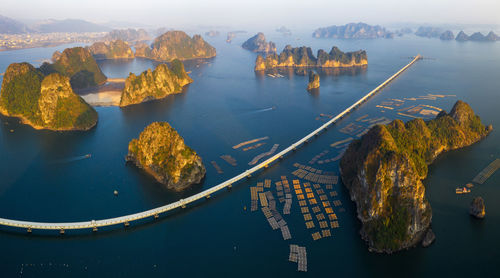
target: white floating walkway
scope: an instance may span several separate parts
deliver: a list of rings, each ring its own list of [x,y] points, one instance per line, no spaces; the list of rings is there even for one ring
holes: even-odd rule
[[[295,150],[314,136],[318,135],[321,131],[326,130],[329,126],[338,121],[351,112],[372,96],[378,92],[416,62],[423,58],[418,54],[412,61],[381,84],[352,105],[336,116],[306,136],[290,146],[259,164],[228,180],[213,187],[184,199],[153,209],[137,213],[114,218],[99,220],[94,220],[79,222],[72,222],[54,223],[25,221],[0,218],[0,226],[6,226],[27,229],[29,233],[33,230],[58,230],[62,233],[66,230],[91,229],[97,232],[96,228],[121,224],[128,226],[131,222],[147,218],[158,218],[160,214],[173,210],[180,207],[184,208],[189,204],[204,198],[208,198],[213,194],[225,188],[229,188],[234,184],[243,179],[251,177],[252,174],[263,168],[267,168],[273,162],[284,157],[288,153]]]

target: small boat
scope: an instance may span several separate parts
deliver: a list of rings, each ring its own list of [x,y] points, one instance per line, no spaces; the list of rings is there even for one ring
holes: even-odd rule
[[[90,158],[91,156],[91,154],[87,154],[86,153],[85,158]]]
[[[464,194],[469,193],[472,191],[469,188],[465,187],[460,187],[456,188],[456,194]]]

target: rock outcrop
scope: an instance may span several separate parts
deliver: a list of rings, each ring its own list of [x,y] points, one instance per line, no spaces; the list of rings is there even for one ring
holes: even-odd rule
[[[321,28],[316,29],[313,34],[313,37],[318,38],[326,38],[349,39],[364,39],[387,38],[393,38],[395,34],[378,25],[374,26],[369,25],[365,23],[350,23],[345,25],[339,26],[334,25],[332,26]]]
[[[400,120],[396,120],[387,125],[378,125],[373,127],[360,139],[352,142],[341,159],[340,168],[343,183],[349,191],[351,199],[356,203],[358,219],[363,223],[360,233],[363,239],[367,241],[371,251],[392,253],[413,246],[421,241],[428,229],[432,218],[431,206],[425,197],[425,190],[422,180],[427,176],[428,166],[440,153],[468,146],[486,137],[492,130],[491,126],[485,127],[469,105],[458,100],[449,114],[443,111],[434,119],[426,122],[421,119],[411,120],[405,124]]]
[[[184,31],[169,31],[156,38],[150,47],[142,43],[135,46],[136,50],[135,56],[161,61],[168,62],[174,60],[174,59],[185,60],[201,58],[211,58],[216,56],[216,50],[199,35],[195,35],[191,38]]]
[[[457,41],[462,41],[460,42],[467,41],[469,40],[469,36],[465,34],[465,32],[464,31],[460,31],[457,35],[455,39]]]
[[[275,53],[276,51],[276,46],[274,42],[267,42],[263,33],[259,32],[259,33],[249,39],[242,44],[242,48],[249,50],[253,52],[262,53]]]
[[[307,88],[308,91],[315,89],[318,89],[320,86],[320,76],[314,71],[310,71],[309,74],[309,82]]]
[[[14,63],[9,66],[5,74],[0,95],[0,113],[9,116],[17,117],[21,118],[24,123],[28,124],[37,129],[64,130],[86,130],[90,129],[96,125],[98,116],[96,111],[79,96],[74,93],[70,84],[69,78],[58,73],[52,73],[46,76],[39,70],[27,63]]]
[[[453,40],[455,37],[452,31],[448,30],[444,32],[443,32],[440,37],[441,40]]]
[[[482,197],[477,197],[473,199],[470,205],[469,214],[479,219],[483,219],[485,216],[485,206],[484,201]]]
[[[125,82],[125,86],[123,90],[120,102],[121,107],[140,103],[151,100],[164,98],[169,95],[182,92],[183,87],[193,81],[187,74],[181,61],[176,59],[170,63],[170,68],[165,64],[160,64],[152,71],[149,69],[138,76],[132,73],[128,77]]]
[[[183,138],[166,122],[154,122],[145,128],[140,134],[138,139],[132,139],[128,147],[128,153],[126,160],[134,163],[151,175],[159,182],[165,185],[170,189],[179,191],[201,182],[205,175],[206,171],[201,159],[194,150],[185,145]]]
[[[426,233],[423,239],[422,240],[422,245],[423,247],[427,247],[431,245],[434,241],[435,239],[435,235],[431,228],[429,228]]]
[[[105,75],[102,72],[96,61],[88,49],[80,47],[66,48],[62,53],[54,53],[53,59],[55,59],[53,64],[43,63],[40,69],[45,75],[56,72],[61,74],[70,78],[70,82],[73,89],[80,89],[104,84],[107,79]]]
[[[134,54],[130,47],[128,43],[122,40],[114,40],[116,41],[97,42],[91,45],[89,48],[90,51],[96,60],[107,59],[129,59],[134,58]]]
[[[368,64],[366,51],[361,50],[353,52],[344,53],[341,50],[334,46],[330,52],[328,53],[323,50],[318,50],[317,58],[313,55],[310,47],[301,47],[293,48],[288,44],[278,56],[276,53],[269,54],[264,58],[259,54],[256,60],[256,64],[254,69],[257,71],[266,70],[277,68],[315,67],[322,68],[337,68],[363,66]]]

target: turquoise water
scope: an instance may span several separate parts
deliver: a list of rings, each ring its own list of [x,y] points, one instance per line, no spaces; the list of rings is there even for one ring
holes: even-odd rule
[[[285,242],[278,231],[272,231],[261,211],[250,213],[250,192],[248,187],[267,178],[277,181],[284,174],[291,180],[294,162],[305,164],[332,143],[347,137],[338,130],[361,116],[398,118],[393,111],[380,112],[376,105],[389,98],[415,97],[432,93],[456,95],[438,100],[417,102],[450,109],[457,99],[466,100],[487,124],[500,127],[498,66],[500,61],[500,43],[461,43],[411,37],[387,40],[349,41],[311,39],[309,33],[300,36],[283,37],[269,33],[268,38],[276,42],[280,50],[288,43],[296,46],[306,45],[329,50],[334,44],[346,51],[367,49],[369,65],[366,71],[328,76],[322,74],[320,93],[306,93],[307,76],[294,75],[276,79],[255,75],[253,68],[256,55],[238,47],[249,34],[240,35],[228,45],[223,37],[206,39],[217,48],[217,57],[205,63],[187,62],[186,67],[194,81],[183,93],[166,99],[125,108],[99,107],[99,122],[96,128],[88,132],[59,133],[33,130],[14,119],[0,117],[0,217],[36,221],[78,221],[114,217],[156,207],[179,199],[215,185],[249,168],[247,164],[253,157],[270,149],[273,144],[280,144],[280,151],[324,123],[316,119],[320,113],[336,115],[409,62],[408,58],[419,53],[432,59],[420,61],[354,113],[282,162],[225,192],[156,221],[121,229],[102,229],[97,233],[71,231],[62,237],[53,232],[38,232],[32,235],[1,229],[0,244],[3,248],[0,264],[5,277],[84,277],[109,276],[113,277],[218,276],[263,277],[276,276],[427,276],[431,275],[462,276],[478,275],[493,276],[499,262],[500,204],[496,201],[500,196],[500,173],[495,175],[468,195],[454,195],[455,187],[467,183],[494,158],[500,157],[499,137],[496,130],[485,140],[471,147],[443,155],[431,167],[425,184],[433,212],[433,229],[438,240],[427,250],[419,247],[390,256],[369,253],[358,232],[360,227],[355,215],[355,209],[341,185],[335,185],[346,212],[338,212],[340,228],[332,231],[332,237],[314,242],[305,226],[298,204],[294,198],[291,215],[286,217],[293,239]],[[168,121],[203,158],[208,173],[204,183],[181,194],[168,191],[137,169],[124,163],[128,142],[153,121]],[[0,52],[0,72],[4,72],[9,63],[27,61],[36,64],[67,45],[53,48]],[[130,61],[105,61],[100,64],[107,77],[126,77],[129,72],[138,73],[155,65],[152,61],[137,59]],[[297,273],[297,265],[288,261],[289,243],[307,246],[308,273]],[[485,198],[487,215],[484,221],[476,221],[467,216],[468,204],[477,194]],[[270,137],[265,146],[246,152],[234,150],[230,147],[243,141],[266,136]],[[237,159],[238,166],[234,168],[218,157],[227,153]],[[336,162],[312,167],[338,173]],[[222,168],[225,174],[218,174],[210,163],[214,159]],[[92,154],[91,158],[79,159],[86,154]]]

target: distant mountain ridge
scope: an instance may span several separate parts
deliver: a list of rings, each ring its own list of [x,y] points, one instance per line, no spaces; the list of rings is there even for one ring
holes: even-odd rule
[[[11,18],[0,15],[0,33],[3,34],[20,34],[29,32],[31,30],[23,23],[18,21]]]
[[[374,26],[360,22],[358,23],[351,23],[344,25],[338,26],[334,25],[327,27],[319,28],[315,30],[312,36],[315,38],[325,38],[348,39],[364,39],[387,38],[393,38],[395,34],[385,29],[385,28],[378,25]]]
[[[110,31],[113,29],[105,25],[93,23],[82,19],[66,19],[62,20],[50,19],[41,21],[28,25],[17,20],[4,16],[0,15],[0,34],[14,34],[37,33],[71,32],[79,33],[90,32],[103,32]]]
[[[48,20],[39,22],[33,25],[32,29],[36,31],[41,33],[64,32],[104,32],[112,30],[109,27],[79,19],[68,19],[60,20],[50,19]]]

